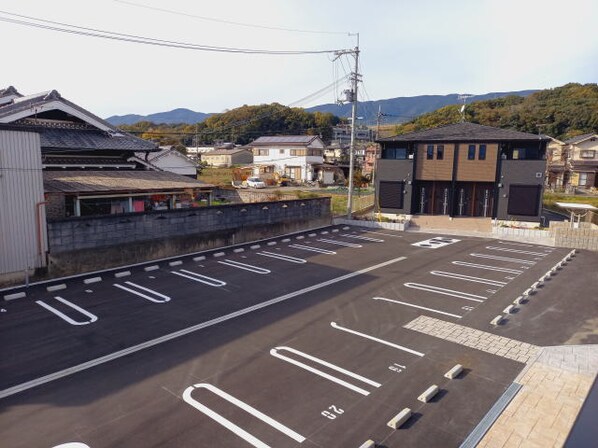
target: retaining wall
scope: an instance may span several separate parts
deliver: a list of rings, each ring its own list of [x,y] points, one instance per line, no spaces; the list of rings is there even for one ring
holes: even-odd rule
[[[282,234],[331,224],[330,198],[316,198],[312,199],[226,205],[210,207],[92,217],[78,217],[48,222],[49,254],[49,268],[52,275],[63,275],[140,262],[250,241]]]

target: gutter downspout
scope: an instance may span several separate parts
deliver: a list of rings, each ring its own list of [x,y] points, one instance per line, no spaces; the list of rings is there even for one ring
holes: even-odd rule
[[[42,261],[43,242],[42,237],[42,227],[41,210],[41,206],[47,205],[47,201],[36,202],[36,213],[37,235],[38,257],[38,261],[40,264],[40,266],[44,264]]]

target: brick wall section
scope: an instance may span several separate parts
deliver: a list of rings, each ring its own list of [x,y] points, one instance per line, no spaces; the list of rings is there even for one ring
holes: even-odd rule
[[[260,226],[265,227],[272,224],[303,223],[306,228],[327,225],[331,223],[330,198],[318,198],[278,202],[265,202],[253,204],[239,204],[200,208],[140,213],[130,213],[118,215],[73,218],[48,222],[48,232],[50,253],[54,254],[62,252],[86,249],[91,249],[137,242],[206,233]]]
[[[46,215],[48,220],[53,219],[58,219],[63,217],[66,215],[65,206],[65,198],[64,194],[60,193],[47,193],[46,196]]]

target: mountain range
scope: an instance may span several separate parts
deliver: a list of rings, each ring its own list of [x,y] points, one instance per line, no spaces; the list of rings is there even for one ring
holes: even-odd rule
[[[376,124],[379,109],[382,114],[381,122],[385,124],[401,123],[448,105],[460,104],[459,94],[451,94],[447,95],[424,95],[409,97],[402,97],[380,100],[360,102],[357,111],[361,124]],[[183,123],[194,124],[202,121],[214,114],[198,112],[183,108],[179,108],[171,111],[157,113],[146,115],[129,114],[120,116],[114,115],[105,119],[113,125],[129,125],[144,121],[156,123],[173,124]],[[329,112],[341,118],[346,118],[350,116],[351,110],[351,104],[337,104],[329,103],[306,108],[307,112]],[[492,92],[480,95],[474,95],[467,98],[468,103],[478,101],[500,98],[513,95],[525,97],[539,90],[522,90],[509,92]]]

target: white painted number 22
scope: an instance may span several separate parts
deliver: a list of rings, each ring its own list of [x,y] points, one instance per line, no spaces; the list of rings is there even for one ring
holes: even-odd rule
[[[322,415],[327,418],[333,420],[337,418],[337,415],[340,415],[344,413],[344,410],[335,406],[336,405],[330,405],[327,410],[322,411],[321,414]]]

